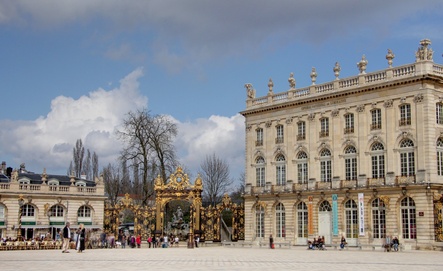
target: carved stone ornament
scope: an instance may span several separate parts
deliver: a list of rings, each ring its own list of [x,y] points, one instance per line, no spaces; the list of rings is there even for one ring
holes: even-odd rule
[[[395,56],[390,48],[389,50],[388,48],[388,54],[386,56],[387,61],[388,59],[388,64],[389,68],[391,68],[393,63],[393,58],[394,60]]]
[[[339,64],[339,62],[336,62],[334,67],[333,70],[335,76],[335,80],[339,80],[339,76],[340,74],[341,68]]]
[[[393,105],[393,100],[391,99],[387,100],[385,100],[384,105],[385,108],[391,108]]]
[[[272,126],[272,121],[267,121],[265,124],[266,128],[268,128]]]
[[[268,84],[268,94],[272,95],[273,93],[273,88],[274,84],[272,80],[272,78],[270,78]]]
[[[402,103],[406,103],[406,97],[401,97],[400,102],[400,103],[404,104]]]
[[[429,60],[432,61],[433,59],[433,50],[427,46],[431,45],[431,41],[428,39],[424,39],[420,41],[421,47],[419,47],[416,53],[416,62],[421,61]]]
[[[252,125],[248,125],[247,124],[246,129],[248,132],[252,129]]]
[[[368,62],[365,56],[366,55],[363,55],[361,60],[357,63],[357,66],[359,70],[360,74],[364,74],[366,73],[366,69]]]
[[[293,120],[293,118],[290,118],[286,119],[286,124],[292,124]]]
[[[337,109],[332,110],[332,114],[331,112],[332,117],[337,117],[339,114],[339,110]]]
[[[360,113],[364,112],[365,108],[365,105],[358,105],[356,110],[358,110],[356,111]]]
[[[308,120],[311,121],[315,120],[315,113],[310,113],[308,116]]]
[[[310,74],[312,85],[315,85],[317,77],[317,73],[315,67],[312,67],[312,70]]]
[[[414,102],[417,103],[418,103],[422,102],[424,97],[423,98],[423,94],[418,94],[414,96]]]

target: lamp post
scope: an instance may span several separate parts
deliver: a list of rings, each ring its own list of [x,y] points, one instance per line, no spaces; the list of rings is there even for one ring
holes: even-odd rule
[[[24,200],[22,196],[20,196],[18,200],[19,208],[19,218],[18,225],[17,236],[17,240],[21,239],[21,229],[22,217],[22,213],[24,204]]]
[[[191,204],[190,209],[190,225],[189,229],[190,229],[189,235],[188,244],[187,248],[189,249],[193,249],[194,247],[194,211],[193,213],[194,209],[193,204]]]

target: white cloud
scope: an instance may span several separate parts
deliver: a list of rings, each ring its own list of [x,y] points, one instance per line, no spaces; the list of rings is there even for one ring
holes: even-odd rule
[[[104,166],[110,163],[115,163],[123,144],[115,138],[115,132],[127,112],[147,106],[147,98],[140,93],[138,80],[144,74],[140,67],[121,80],[117,88],[110,90],[98,89],[77,99],[63,96],[56,97],[51,103],[51,111],[44,117],[40,117],[33,121],[12,121],[0,120],[0,146],[2,157],[10,166],[15,167],[24,162],[29,170],[42,173],[44,167],[49,173],[65,174],[72,158],[72,150],[77,139],[82,139],[85,147],[97,153],[100,165]],[[238,114],[231,117],[216,116],[182,123],[176,121],[179,129],[179,134],[175,142],[179,158],[184,166],[196,175],[199,169],[200,164],[207,155],[215,154],[229,163],[231,171],[231,177],[237,179],[240,173],[244,171],[244,117]]]
[[[97,153],[99,157],[99,161],[102,165],[110,162],[114,162],[120,149],[120,143],[116,140],[114,130],[119,124],[126,113],[137,108],[147,107],[147,98],[140,93],[138,80],[143,74],[143,70],[138,68],[120,81],[120,86],[111,90],[98,89],[78,99],[62,96],[56,97],[51,103],[51,111],[44,117],[40,117],[33,121],[22,122],[0,121],[0,126],[5,127],[0,132],[0,148],[4,159],[9,157],[13,160],[6,162],[14,167],[23,162],[31,166],[33,171],[41,171],[45,168],[54,173],[65,173],[72,158],[72,150],[77,139],[82,139],[85,147]]]

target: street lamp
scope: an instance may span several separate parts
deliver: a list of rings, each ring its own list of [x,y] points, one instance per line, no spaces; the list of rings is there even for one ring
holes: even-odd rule
[[[21,239],[21,233],[22,213],[24,204],[24,200],[22,196],[19,196],[18,202],[19,206],[19,219],[17,235],[17,240]]]
[[[187,248],[189,249],[193,249],[194,247],[194,215],[193,208],[194,210],[193,204],[191,204],[190,209],[190,225],[189,229],[190,229],[189,235],[188,244]]]

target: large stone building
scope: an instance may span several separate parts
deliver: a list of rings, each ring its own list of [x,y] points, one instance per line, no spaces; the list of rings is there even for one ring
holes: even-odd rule
[[[72,228],[77,228],[80,223],[91,230],[103,228],[103,220],[105,195],[103,181],[97,178],[94,182],[73,176],[49,175],[43,170],[42,175],[26,171],[23,164],[20,169],[12,170],[12,168],[7,169],[4,161],[0,170],[0,237],[14,239],[21,236],[27,240],[50,234],[51,238],[55,239],[57,230],[63,228],[66,222],[70,222]]]
[[[337,62],[334,68],[335,81],[316,85],[317,74],[314,67],[311,72],[312,86],[297,89],[293,73],[289,78],[289,91],[273,93],[273,81],[269,80],[267,96],[257,98],[251,84],[245,84],[247,93],[246,108],[241,114],[245,117],[246,139],[245,241],[266,241],[271,233],[277,242],[290,242],[294,245],[304,245],[315,237],[324,235],[326,244],[339,243],[341,236],[345,236],[349,245],[368,245],[381,246],[390,236],[398,236],[405,249],[443,248],[442,221],[443,166],[443,65],[434,63],[431,42],[425,39],[421,41],[413,63],[397,67],[392,66],[394,55],[390,49],[386,57],[388,66],[385,70],[367,73],[366,68],[368,62],[364,56],[357,64],[360,73],[353,77],[339,79],[340,67]]]

